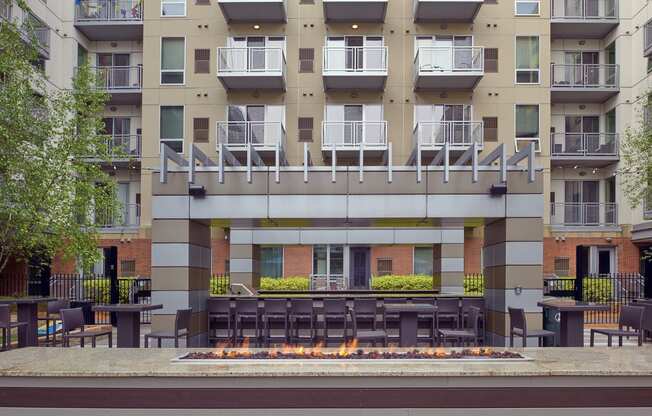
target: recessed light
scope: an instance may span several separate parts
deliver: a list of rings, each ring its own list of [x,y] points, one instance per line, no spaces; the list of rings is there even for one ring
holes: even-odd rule
[[[255,30],[259,30],[261,28],[260,25],[256,24],[254,26],[253,24],[253,29]]]
[[[354,24],[350,27],[352,27],[352,29],[356,30],[360,27],[359,26],[358,24]]]

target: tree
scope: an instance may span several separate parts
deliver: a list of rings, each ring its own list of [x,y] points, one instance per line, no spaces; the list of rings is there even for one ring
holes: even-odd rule
[[[103,127],[101,115],[107,94],[95,88],[96,82],[88,65],[76,70],[71,89],[59,90],[46,80],[44,73],[33,65],[38,56],[37,41],[29,22],[17,23],[0,20],[0,254],[0,273],[11,259],[28,260],[36,253],[52,257],[59,254],[65,259],[77,259],[87,269],[98,258],[97,243],[98,234],[94,219],[96,213],[117,212],[119,207],[115,197],[115,185],[97,164],[86,163],[90,157],[108,161],[109,156],[105,138],[100,133]],[[29,9],[23,0],[18,0],[17,5],[25,13]]]
[[[639,207],[644,201],[649,201],[652,184],[652,119],[650,116],[652,109],[651,104],[647,104],[645,107],[639,122],[633,127],[626,128],[624,140],[621,145],[621,167],[619,170],[624,193],[631,207]]]

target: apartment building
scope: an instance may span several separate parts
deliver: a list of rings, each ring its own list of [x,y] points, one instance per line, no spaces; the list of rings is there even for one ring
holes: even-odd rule
[[[647,97],[649,40],[644,34],[652,12],[646,0],[496,0],[424,1],[261,0],[252,3],[239,0],[89,0],[51,1],[33,0],[28,3],[48,34],[49,55],[43,57],[46,73],[57,87],[66,88],[78,62],[87,61],[96,69],[111,97],[105,109],[106,138],[127,157],[102,164],[116,179],[124,211],[120,216],[103,215],[102,246],[118,246],[120,275],[149,275],[151,265],[152,173],[159,168],[161,142],[187,158],[193,146],[212,157],[221,154],[230,166],[303,166],[308,154],[312,165],[328,169],[334,166],[427,166],[468,161],[469,148],[483,160],[500,148],[513,155],[533,143],[544,178],[544,274],[567,275],[639,271],[639,249],[645,238],[632,242],[632,230],[644,229],[645,209],[630,209],[621,192],[617,174],[621,136],[626,127],[637,122]],[[428,273],[438,270],[436,242],[425,239],[396,239],[397,231],[404,227],[438,227],[432,222],[394,219],[367,224],[327,224],[340,235],[321,245],[282,236],[303,230],[302,223],[242,224],[220,219],[212,222],[212,273],[225,273],[231,270],[232,231],[281,227],[277,237],[260,243],[261,276],[337,276],[344,287],[368,287],[370,275]],[[457,273],[482,272],[483,222],[467,220],[457,226],[462,232],[463,260],[453,267]],[[361,240],[350,239],[350,232],[360,225],[380,234]],[[74,265],[56,263],[55,270],[72,272]]]

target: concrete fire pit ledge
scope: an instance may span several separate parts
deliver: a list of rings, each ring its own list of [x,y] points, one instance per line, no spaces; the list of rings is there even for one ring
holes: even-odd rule
[[[387,415],[410,415],[409,409],[463,409],[465,415],[518,415],[520,409],[556,409],[555,414],[600,416],[621,408],[620,415],[651,414],[646,408],[652,411],[652,346],[616,348],[512,349],[531,359],[522,362],[434,360],[422,360],[418,362],[363,360],[294,362],[290,360],[219,361],[209,365],[174,363],[173,359],[189,352],[185,349],[92,349],[30,348],[0,353],[0,414],[57,414],[45,410],[41,413],[28,411],[37,408],[92,409],[86,414],[111,415],[102,409],[143,409],[139,414],[150,414],[147,409],[221,409],[220,415],[240,414],[244,408],[261,415],[256,409],[266,409],[265,415],[312,414],[319,408],[325,414],[356,414],[363,409],[385,409]],[[312,409],[304,413],[289,413],[280,409]],[[486,410],[501,408],[501,414]],[[591,408],[590,414],[576,411]]]

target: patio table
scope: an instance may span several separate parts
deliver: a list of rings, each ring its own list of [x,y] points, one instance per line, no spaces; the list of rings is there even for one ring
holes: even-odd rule
[[[560,316],[559,343],[559,347],[584,347],[584,311],[606,311],[610,310],[609,306],[590,302],[583,302],[572,300],[566,300],[560,299],[558,300],[549,300],[538,302],[537,306],[559,312]]]
[[[144,311],[149,311],[163,308],[163,304],[157,304],[153,305],[147,304],[114,304],[110,305],[100,305],[93,307],[93,311],[112,312],[116,313],[117,323],[117,348],[140,348],[140,313]]]
[[[422,304],[412,304],[407,303],[403,304],[386,304],[384,307],[386,313],[399,313],[399,343],[400,347],[417,347],[418,316],[420,314],[425,314],[434,313],[435,309],[434,305]]]
[[[27,347],[38,346],[38,305],[41,303],[46,303],[57,299],[53,297],[24,297],[18,298],[0,299],[0,304],[17,305],[17,320],[20,322],[25,322],[28,324],[18,328],[18,347]]]

